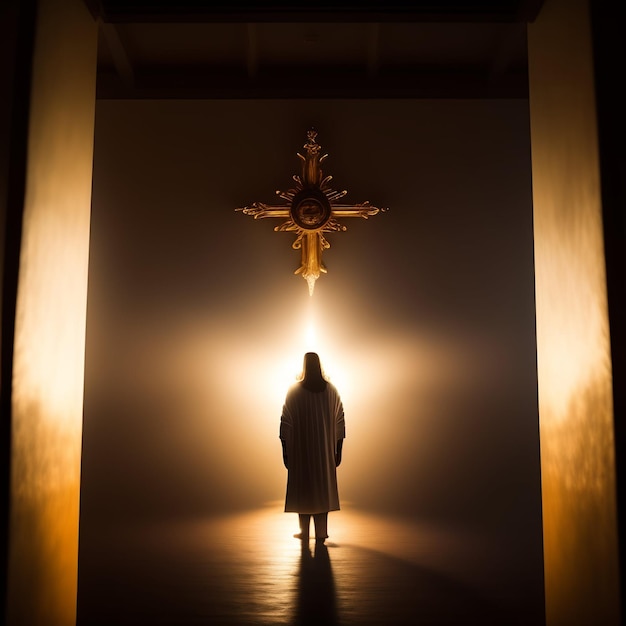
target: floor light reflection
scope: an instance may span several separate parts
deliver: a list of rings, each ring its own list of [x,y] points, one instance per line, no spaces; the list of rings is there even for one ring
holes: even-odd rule
[[[407,624],[424,623],[444,625],[480,623],[485,626],[508,623],[531,624],[542,606],[532,607],[522,581],[501,574],[511,567],[501,546],[490,545],[489,540],[463,532],[351,510],[349,506],[329,516],[329,539],[323,547],[292,538],[297,528],[297,515],[283,513],[279,502],[245,513],[122,530],[104,529],[92,547],[84,544],[78,625],[149,623],[154,626],[217,623],[229,625],[309,624],[313,615],[324,624]],[[94,549],[97,558],[88,555]]]

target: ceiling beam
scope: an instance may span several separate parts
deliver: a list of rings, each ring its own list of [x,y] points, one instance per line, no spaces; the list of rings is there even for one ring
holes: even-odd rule
[[[365,68],[338,71],[318,68],[306,71],[301,68],[297,72],[272,70],[259,72],[252,81],[243,68],[232,68],[232,72],[206,73],[183,68],[171,68],[166,70],[136,73],[134,86],[130,90],[115,72],[99,71],[96,96],[100,99],[210,99],[325,98],[427,98],[435,99],[516,98],[528,98],[528,81],[526,72],[504,75],[494,82],[483,69],[477,68],[475,72],[460,70],[433,71],[387,72],[380,71],[376,76],[369,75]]]
[[[484,0],[477,2],[458,0],[438,0],[434,2],[413,2],[409,4],[399,2],[343,0],[339,3],[333,0],[326,0],[291,2],[283,0],[265,4],[257,2],[237,0],[180,0],[100,0],[98,7],[99,17],[106,22],[180,22],[192,23],[211,22],[223,23],[230,22],[397,22],[513,22],[535,17],[544,0]]]

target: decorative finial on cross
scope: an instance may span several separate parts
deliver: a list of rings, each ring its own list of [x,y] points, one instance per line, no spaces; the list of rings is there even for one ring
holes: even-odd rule
[[[322,252],[331,247],[323,234],[329,232],[344,231],[348,229],[337,221],[337,217],[360,217],[365,219],[387,210],[372,206],[368,201],[358,204],[335,204],[338,200],[347,194],[346,190],[336,191],[329,187],[332,176],[324,177],[320,165],[328,157],[327,153],[320,157],[321,147],[316,141],[317,133],[313,128],[307,132],[307,141],[304,145],[305,155],[297,153],[302,162],[302,176],[293,175],[297,187],[284,191],[276,191],[277,196],[287,201],[285,204],[274,205],[257,202],[245,207],[236,209],[259,220],[266,217],[286,219],[285,222],[274,228],[275,231],[297,232],[297,236],[291,247],[301,250],[301,265],[294,274],[301,274],[308,284],[310,295],[313,295],[315,283],[322,273],[328,273],[322,262]]]
[[[321,146],[316,142],[316,138],[318,133],[313,129],[307,130],[307,143],[303,145],[308,152],[312,152],[317,153],[321,150]]]

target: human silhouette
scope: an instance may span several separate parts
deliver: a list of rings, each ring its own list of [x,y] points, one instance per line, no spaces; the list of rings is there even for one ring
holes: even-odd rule
[[[285,507],[285,512],[295,512],[299,514],[300,533],[293,536],[308,541],[311,514],[314,520],[316,541],[323,543],[327,536],[327,516],[329,511],[340,510],[335,468],[341,464],[345,427],[343,406],[339,394],[334,386],[323,377],[319,356],[310,351],[304,355],[303,373],[300,381],[291,387],[287,394],[281,417],[280,434],[283,451],[283,460],[288,473]]]

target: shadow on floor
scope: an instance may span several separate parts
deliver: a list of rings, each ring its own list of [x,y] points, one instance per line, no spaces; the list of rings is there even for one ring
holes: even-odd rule
[[[397,626],[405,625],[462,626],[517,626],[525,623],[476,591],[443,575],[398,558],[359,546],[343,545],[331,550],[331,558],[339,562],[335,568],[338,593],[335,601],[339,608],[340,621],[328,623],[375,625],[387,624]],[[334,559],[335,550],[342,553],[341,559]]]
[[[307,542],[301,542],[301,552],[298,572],[297,595],[294,622],[297,626],[314,626],[322,624],[330,626],[334,626],[339,624],[336,592],[331,564],[327,546],[321,543],[315,542],[313,551]]]

